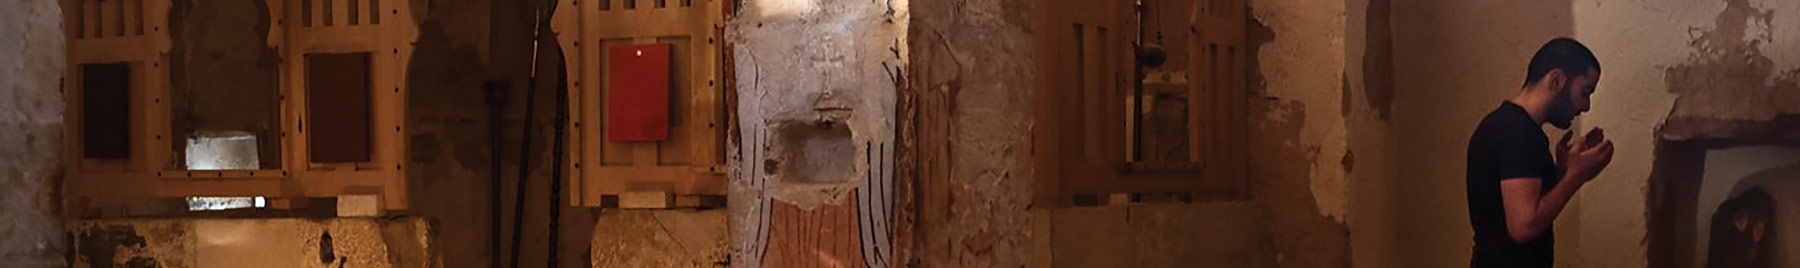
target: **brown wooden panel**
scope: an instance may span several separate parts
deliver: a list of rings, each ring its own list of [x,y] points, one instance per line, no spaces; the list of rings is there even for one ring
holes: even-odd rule
[[[778,200],[771,200],[769,223],[773,228],[769,235],[769,247],[762,259],[761,267],[869,267],[863,253],[863,243],[860,223],[855,220],[858,216],[858,197],[853,193],[844,197],[839,204],[818,206],[809,210]]]
[[[306,54],[306,83],[307,115],[303,122],[306,127],[301,131],[307,134],[309,139],[308,152],[312,163],[367,162],[371,157],[370,123],[371,119],[370,94],[370,53],[343,53],[339,54]]]
[[[68,63],[65,105],[74,109],[64,123],[68,177],[63,185],[65,208],[77,212],[85,201],[119,197],[179,197],[201,195],[294,197],[321,197],[380,194],[384,209],[405,209],[407,200],[403,170],[397,161],[405,158],[401,130],[406,90],[403,80],[417,26],[405,23],[377,26],[381,18],[410,22],[411,11],[391,2],[385,10],[376,0],[265,0],[271,20],[295,22],[270,31],[268,43],[282,47],[281,91],[286,100],[280,105],[291,112],[282,113],[281,132],[299,134],[330,127],[312,125],[320,106],[360,115],[360,139],[352,139],[351,144],[363,144],[359,157],[369,162],[311,165],[322,169],[251,170],[196,172],[165,170],[172,155],[146,152],[168,152],[171,115],[167,59],[171,44],[166,19],[172,4],[165,0],[68,0],[63,2],[65,31],[68,37]],[[127,116],[128,160],[83,159],[81,105],[85,100],[82,77],[84,64],[128,62]],[[352,51],[371,51],[348,70],[333,71],[360,73],[361,82],[353,82],[363,104],[344,111],[341,99],[311,95],[308,89],[326,85],[307,76],[321,71],[308,65],[311,53],[343,53]],[[345,140],[294,134],[282,139],[283,167],[302,166],[321,155],[312,144],[340,150]],[[367,13],[359,25],[347,25],[350,13]],[[325,7],[339,14],[325,18]],[[335,27],[315,27],[319,25],[331,20]]]
[[[690,6],[687,1],[619,0],[561,0],[552,19],[567,61],[571,116],[569,125],[575,135],[570,136],[571,182],[579,191],[571,191],[573,204],[599,206],[601,197],[631,191],[658,191],[690,195],[724,194],[723,151],[724,144],[722,103],[720,76],[718,30],[723,14],[721,1],[707,2],[700,6]],[[616,46],[664,44],[670,45],[667,132],[666,140],[616,142],[606,137],[613,127],[607,104],[615,71],[610,69],[608,51]]]
[[[1131,1],[1090,1],[1054,0],[1047,3],[1038,23],[1042,29],[1067,29],[1046,32],[1038,38],[1038,50],[1043,61],[1039,68],[1041,88],[1036,111],[1040,120],[1034,123],[1034,161],[1038,166],[1038,202],[1053,206],[1070,206],[1073,194],[1100,194],[1168,192],[1208,195],[1234,195],[1243,189],[1245,93],[1243,0],[1189,1],[1171,6],[1192,6],[1200,12],[1175,11],[1157,14],[1182,17],[1167,19],[1191,26],[1166,39],[1177,40],[1183,59],[1153,71],[1163,75],[1154,84],[1138,88],[1132,42],[1141,38],[1135,34],[1170,27],[1160,22],[1139,30]]]
[[[108,159],[121,159],[128,158],[130,153],[130,126],[131,106],[130,102],[131,76],[130,64],[122,63],[81,65],[82,104],[81,108],[83,156],[87,158]]]

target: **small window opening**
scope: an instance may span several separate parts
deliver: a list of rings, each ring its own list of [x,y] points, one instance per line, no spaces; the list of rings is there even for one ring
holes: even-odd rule
[[[186,163],[189,170],[252,170],[260,168],[257,139],[254,134],[238,131],[229,132],[199,132],[188,138],[188,143],[186,147]]]
[[[187,197],[188,211],[216,211],[236,209],[261,208],[267,208],[267,199],[263,196],[247,197],[218,197],[200,196],[198,197]]]

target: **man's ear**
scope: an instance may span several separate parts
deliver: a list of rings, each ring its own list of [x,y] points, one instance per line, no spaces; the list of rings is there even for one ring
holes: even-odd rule
[[[1565,90],[1565,84],[1568,83],[1566,74],[1560,69],[1553,69],[1547,72],[1540,83],[1548,83],[1546,85],[1552,93],[1564,93],[1560,91]]]

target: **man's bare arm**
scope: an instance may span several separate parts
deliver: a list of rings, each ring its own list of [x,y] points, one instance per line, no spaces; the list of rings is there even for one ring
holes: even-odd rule
[[[1505,179],[1500,182],[1509,236],[1517,243],[1524,243],[1533,240],[1551,225],[1576,192],[1609,164],[1614,150],[1611,141],[1606,140],[1602,129],[1595,129],[1577,143],[1570,143],[1570,135],[1565,135],[1557,147],[1557,158],[1557,171],[1562,173],[1564,180],[1542,196],[1538,195],[1542,182],[1541,178],[1522,177]]]
[[[1534,239],[1550,226],[1584,182],[1574,181],[1558,184],[1543,196],[1539,195],[1542,180],[1538,178],[1522,177],[1501,180],[1501,188],[1507,222],[1508,233],[1515,243],[1525,243]]]

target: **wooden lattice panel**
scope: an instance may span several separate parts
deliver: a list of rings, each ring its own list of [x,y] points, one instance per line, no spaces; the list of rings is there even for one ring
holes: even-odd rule
[[[304,196],[330,196],[346,194],[381,194],[384,207],[391,209],[406,208],[406,187],[403,164],[406,142],[403,133],[407,67],[418,32],[406,1],[388,0],[266,0],[280,32],[271,31],[268,42],[277,46],[283,58],[281,73],[281,95],[283,99],[283,119],[285,164],[292,172],[289,178],[307,186],[300,194]],[[309,55],[349,54],[368,53],[368,113],[367,161],[318,163],[309,146],[334,146],[333,141],[314,141],[306,131],[323,125],[307,118],[309,109],[329,109],[333,107],[307,104],[320,100],[310,100],[308,74]]]
[[[64,187],[70,209],[129,207],[149,199],[201,196],[263,196],[273,198],[331,197],[347,195],[379,195],[384,209],[406,209],[406,192],[402,166],[405,142],[401,130],[404,115],[405,71],[417,30],[405,1],[375,0],[267,0],[271,25],[267,42],[281,53],[280,79],[281,147],[277,153],[282,154],[282,169],[244,170],[172,170],[170,148],[169,136],[171,121],[168,55],[172,45],[168,25],[171,4],[168,0],[64,0],[65,19],[69,64],[66,77],[78,78],[82,64],[129,64],[130,155],[122,159],[83,159],[81,115],[76,111],[66,118],[68,177]],[[369,155],[366,161],[350,163],[309,163],[307,137],[305,55],[322,53],[369,53]],[[82,106],[81,83],[65,83],[66,105],[73,111]]]
[[[1201,192],[1218,194],[1237,195],[1247,187],[1247,105],[1248,97],[1246,61],[1251,56],[1246,46],[1246,16],[1248,12],[1244,0],[1200,0],[1195,3],[1195,11],[1189,19],[1193,32],[1189,32],[1188,48],[1170,48],[1188,50],[1188,83],[1189,95],[1194,97],[1188,106],[1190,125],[1195,131],[1190,131],[1190,144],[1194,144],[1192,158],[1207,167],[1201,171],[1206,185]]]
[[[68,58],[64,87],[66,109],[65,125],[69,174],[73,181],[102,174],[141,174],[149,171],[164,155],[148,153],[166,151],[167,143],[154,141],[150,133],[165,133],[167,127],[143,124],[146,118],[154,117],[153,113],[161,113],[166,117],[167,109],[155,109],[149,104],[162,101],[147,93],[166,91],[168,86],[168,59],[166,55],[171,43],[167,28],[166,17],[171,4],[166,0],[132,0],[128,1],[64,0],[62,6],[65,11],[64,22]],[[123,128],[129,132],[124,158],[90,159],[85,156],[82,108],[86,108],[83,99],[83,65],[123,64],[130,80],[124,83],[127,92],[125,112],[130,118],[128,127]]]
[[[1060,205],[1069,202],[1067,196],[1072,192],[1083,190],[1102,190],[1117,178],[1117,170],[1125,158],[1124,133],[1126,118],[1124,103],[1130,84],[1126,83],[1131,69],[1129,36],[1135,31],[1129,21],[1132,17],[1131,1],[1056,0],[1046,3],[1038,23],[1043,30],[1036,41],[1039,59],[1038,84],[1043,86],[1037,95],[1036,118],[1034,133],[1035,160],[1040,178],[1036,184],[1039,203]]]
[[[1042,31],[1037,36],[1039,85],[1033,138],[1038,178],[1036,193],[1037,203],[1054,207],[1075,205],[1081,197],[1147,193],[1191,193],[1206,196],[1228,196],[1243,188],[1243,102],[1243,2],[1238,0],[1199,1],[1192,17],[1194,42],[1188,65],[1199,77],[1189,79],[1186,126],[1177,126],[1188,129],[1186,159],[1177,161],[1141,161],[1135,150],[1141,141],[1134,138],[1144,122],[1138,115],[1144,98],[1136,87],[1134,42],[1139,31],[1132,0],[1057,0],[1048,2],[1037,22]]]
[[[719,61],[722,0],[561,0],[553,24],[567,61],[570,117],[568,128],[574,131],[569,143],[571,204],[578,206],[600,206],[602,197],[629,192],[661,192],[680,195],[721,195],[725,193],[723,111]],[[628,66],[608,66],[607,51],[615,46],[654,43],[671,45],[670,66],[668,138],[660,141],[611,141],[606,136],[606,97],[612,68],[632,68]]]
[[[60,2],[63,8],[68,65],[64,75],[65,133],[66,180],[63,188],[73,201],[85,197],[108,197],[104,189],[132,189],[116,185],[153,184],[156,170],[169,156],[155,152],[167,152],[170,144],[157,133],[168,133],[168,124],[153,124],[155,118],[167,118],[169,112],[164,95],[157,94],[168,90],[169,67],[167,54],[172,46],[166,18],[171,6],[168,0],[130,0],[126,1],[66,0]],[[89,158],[83,140],[89,130],[84,126],[85,110],[89,110],[85,102],[87,81],[110,78],[84,77],[84,66],[116,65],[125,65],[125,97],[123,111],[126,116],[126,148],[95,149],[102,151],[124,149],[123,157]],[[121,81],[92,81],[114,83]],[[152,188],[137,192],[159,190]]]

